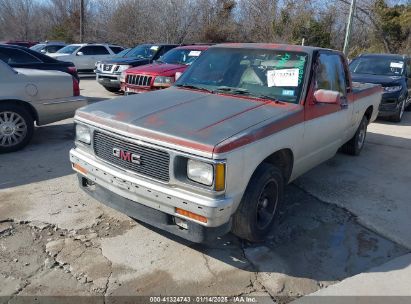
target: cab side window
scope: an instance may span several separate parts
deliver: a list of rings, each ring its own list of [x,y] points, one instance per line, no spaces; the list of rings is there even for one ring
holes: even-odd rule
[[[103,46],[85,46],[78,51],[83,52],[84,55],[105,55],[109,54],[108,50]]]
[[[346,96],[347,91],[347,87],[346,78],[344,67],[340,56],[336,54],[328,53],[320,53],[317,60],[316,69],[316,90],[322,89],[326,90],[337,91]]]

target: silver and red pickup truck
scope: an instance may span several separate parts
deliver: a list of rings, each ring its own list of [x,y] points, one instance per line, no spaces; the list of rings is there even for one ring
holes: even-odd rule
[[[98,200],[136,219],[195,242],[204,242],[231,231],[239,237],[252,241],[261,241],[273,226],[283,199],[285,185],[312,168],[334,156],[339,149],[356,156],[363,148],[368,124],[377,117],[382,91],[380,85],[352,83],[345,57],[338,51],[309,47],[269,44],[221,44],[209,48],[169,89],[97,103],[78,110],[75,117],[76,127],[76,147],[69,152],[72,166],[78,173],[81,188]]]

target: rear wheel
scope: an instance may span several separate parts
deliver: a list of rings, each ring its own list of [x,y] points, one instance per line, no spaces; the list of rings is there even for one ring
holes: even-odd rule
[[[360,124],[355,134],[352,139],[342,146],[342,151],[345,153],[350,155],[354,155],[356,156],[360,154],[363,148],[365,143],[366,135],[368,124],[368,119],[365,115],[362,119]]]
[[[283,199],[284,187],[284,180],[283,175],[280,169],[270,164],[262,164],[257,168],[248,185],[241,202],[236,212],[233,217],[233,223],[232,232],[240,238],[253,242],[257,242],[262,241],[271,229],[277,217],[279,208]]]
[[[14,152],[23,148],[29,143],[33,135],[34,129],[34,123],[33,119],[26,109],[17,105],[9,104],[0,105],[0,153]]]

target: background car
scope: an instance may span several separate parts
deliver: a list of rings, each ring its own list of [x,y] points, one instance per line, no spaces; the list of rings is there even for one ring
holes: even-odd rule
[[[120,82],[121,73],[125,70],[132,67],[139,66],[151,63],[159,58],[170,50],[178,46],[174,44],[143,44],[137,46],[131,50],[124,56],[121,58],[114,58],[102,61],[97,67],[96,74],[96,80],[107,90],[111,92],[118,92],[121,88],[121,80]]]
[[[44,70],[56,70],[68,73],[74,77],[79,81],[79,77],[76,68],[73,63],[69,62],[65,62],[54,59],[48,56],[37,52],[27,48],[18,46],[10,45],[0,45],[0,59],[14,68],[24,68]]]
[[[180,75],[200,56],[202,52],[208,49],[209,45],[192,45],[188,46],[183,46],[175,48],[169,51],[152,64],[145,65],[129,69],[123,72],[122,78],[125,82],[122,82],[122,89],[125,93],[127,95],[134,93],[139,93],[166,88],[172,85],[178,77]]]
[[[400,122],[406,108],[411,109],[411,58],[403,55],[385,54],[364,54],[352,60],[349,66],[353,81],[370,83],[381,84],[384,90],[382,100],[379,109],[379,116],[387,118],[395,122]]]
[[[32,137],[34,130],[34,121],[38,126],[54,122],[74,116],[75,110],[87,104],[86,99],[80,96],[80,90],[78,81],[74,78],[66,73],[58,71],[47,71],[31,69],[14,69],[0,60],[0,153],[11,152],[18,150],[27,145]]]
[[[62,48],[66,46],[66,43],[62,42],[43,42],[45,43],[40,43],[33,46],[29,49],[45,54],[50,54],[55,53]]]
[[[27,48],[29,48],[39,43],[40,42],[34,41],[7,41],[3,42],[0,43],[4,44],[14,45],[21,46]]]
[[[72,44],[66,46],[55,53],[48,55],[53,58],[64,61],[73,62],[76,67],[78,71],[94,71],[96,64],[96,62],[113,57],[116,54],[124,50],[124,48],[120,46],[115,45],[103,44]]]

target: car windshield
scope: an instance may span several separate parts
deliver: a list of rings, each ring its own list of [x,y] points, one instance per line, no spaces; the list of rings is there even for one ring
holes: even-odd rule
[[[47,45],[43,44],[38,44],[36,45],[31,47],[30,49],[36,51],[40,51]]]
[[[402,76],[404,69],[404,61],[393,58],[385,57],[361,57],[355,59],[351,62],[349,66],[351,73],[358,74],[370,74],[374,75],[397,76]]]
[[[80,46],[76,45],[69,45],[67,46],[66,46],[57,51],[56,53],[67,54],[71,54],[75,52]]]
[[[127,48],[129,49],[126,49],[120,52],[113,56],[116,58],[117,58],[125,57],[126,54],[131,51],[131,48]]]
[[[217,48],[211,48],[196,60],[191,66],[178,80],[175,84],[177,86],[206,90],[215,93],[225,93],[248,96],[249,97],[269,99],[294,103],[298,103],[302,91],[308,59],[308,54],[301,52],[261,49]]]
[[[171,64],[191,65],[200,55],[202,52],[201,50],[179,49],[173,49],[169,51],[164,55],[163,55],[159,61],[164,63]]]
[[[160,46],[154,45],[141,45],[134,48],[127,53],[124,57],[127,58],[150,59],[156,54],[156,52],[159,50]]]

